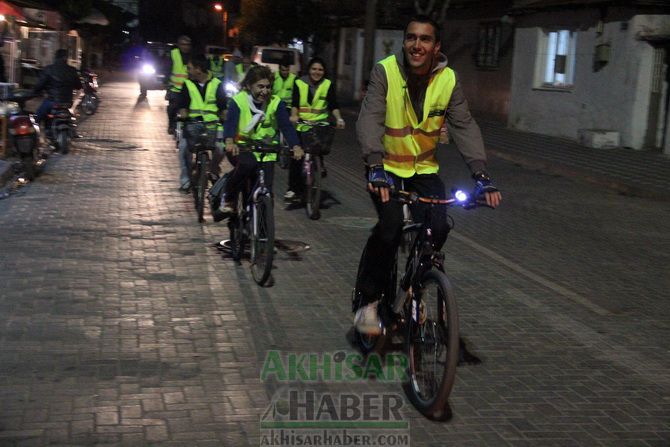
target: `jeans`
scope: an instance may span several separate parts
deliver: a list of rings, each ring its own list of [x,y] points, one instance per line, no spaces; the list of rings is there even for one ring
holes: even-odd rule
[[[356,286],[362,297],[361,307],[379,299],[389,280],[395,257],[401,241],[403,221],[402,204],[393,199],[385,203],[381,203],[378,195],[370,193],[370,195],[376,209],[379,220],[373,229],[365,247],[359,266],[360,271]],[[401,181],[405,183],[402,189],[415,192],[424,197],[436,197],[442,199],[446,198],[445,185],[437,174],[415,174],[413,177],[402,179],[388,172],[393,179],[397,188],[401,189]],[[445,243],[449,229],[447,222],[447,205],[435,205],[432,211],[431,224],[434,250],[440,250]],[[415,222],[425,222],[426,212],[431,206],[427,204],[414,204],[409,207]]]
[[[35,114],[35,119],[40,126],[44,121],[46,119],[47,115],[53,106],[56,102],[48,98],[45,98],[37,110]]]
[[[179,141],[178,152],[180,167],[180,185],[184,186],[183,185],[190,181],[193,160],[193,156],[188,147],[188,143],[186,138],[181,138]]]

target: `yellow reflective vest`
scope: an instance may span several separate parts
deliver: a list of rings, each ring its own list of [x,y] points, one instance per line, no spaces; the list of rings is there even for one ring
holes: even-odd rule
[[[194,82],[188,79],[184,82],[190,96],[189,113],[190,118],[202,117],[204,123],[211,129],[222,130],[223,128],[219,118],[219,109],[217,105],[216,94],[221,82],[218,78],[212,78],[207,84],[204,98],[202,97],[198,88]]]
[[[385,70],[388,86],[386,102],[385,133],[383,137],[383,145],[385,150],[384,169],[406,179],[416,174],[432,174],[438,172],[439,166],[435,157],[435,150],[445,118],[445,113],[451,97],[456,80],[453,70],[445,66],[432,74],[426,93],[423,108],[423,115],[419,123],[407,89],[406,81],[401,72],[395,55],[391,55],[379,62]]]
[[[181,91],[183,85],[188,76],[187,67],[183,62],[179,48],[173,48],[170,53],[172,64],[172,70],[170,80],[170,85],[169,89],[173,92],[177,92]]]
[[[210,69],[214,78],[221,78],[224,74],[224,65],[225,61],[222,55],[218,56],[214,55],[209,58],[210,64]]]
[[[277,96],[271,96],[265,111],[265,115],[262,121],[251,130],[246,133],[244,130],[252,120],[252,113],[248,101],[248,97],[250,94],[246,91],[242,91],[231,98],[237,105],[240,111],[237,129],[236,142],[242,143],[250,141],[255,141],[273,145],[279,144],[279,140],[277,116],[277,109],[281,99]],[[265,154],[262,161],[276,161],[276,154]],[[254,153],[257,160],[261,161],[261,154]]]
[[[289,73],[286,79],[283,79],[279,73],[275,73],[275,78],[273,84],[273,95],[279,96],[290,109],[292,102],[293,90],[296,77],[294,73]]]
[[[300,119],[310,121],[323,121],[328,119],[329,113],[327,100],[328,92],[332,82],[328,79],[324,79],[317,88],[310,104],[308,100],[309,85],[299,78],[295,84],[299,91],[299,103],[297,106]],[[307,131],[311,127],[300,123],[297,127],[297,131]]]

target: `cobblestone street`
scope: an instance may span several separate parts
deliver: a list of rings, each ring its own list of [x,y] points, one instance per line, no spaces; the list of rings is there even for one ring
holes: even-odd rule
[[[359,256],[376,216],[365,191],[353,112],[344,113],[348,129],[337,133],[332,153],[327,157],[326,206],[319,221],[308,220],[303,209],[285,210],[276,200],[276,236],[279,241],[272,286],[262,289],[253,282],[247,261],[238,266],[212,245],[229,236],[225,224],[198,224],[191,197],[178,191],[178,161],[173,138],[167,134],[164,92],[150,91],[147,102],[136,103],[137,83],[114,81],[102,86],[103,101],[98,112],[80,125],[81,139],[74,141],[70,154],[51,156],[42,175],[0,202],[0,446],[248,446],[261,443],[260,420],[278,390],[291,384],[260,380],[261,367],[269,350],[298,353],[352,351],[345,336],[351,325],[351,294]],[[670,446],[670,202],[620,195],[578,180],[524,168],[502,158],[491,158],[488,166],[505,199],[500,209],[454,210],[455,228],[445,246],[446,269],[458,298],[461,333],[482,364],[459,367],[450,400],[453,418],[444,424],[424,419],[406,400],[401,413],[409,421],[412,446]],[[371,382],[310,384],[322,392],[403,393],[400,383]],[[447,185],[472,186],[455,146],[441,147],[442,174]],[[276,167],[275,194],[284,195],[287,172]]]

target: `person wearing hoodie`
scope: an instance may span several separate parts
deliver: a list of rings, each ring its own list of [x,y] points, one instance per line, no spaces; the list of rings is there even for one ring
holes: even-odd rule
[[[440,51],[440,26],[427,16],[418,16],[411,19],[406,26],[402,53],[389,56],[376,64],[371,73],[367,93],[362,103],[357,123],[357,135],[367,167],[367,185],[379,219],[363,251],[356,288],[355,329],[364,334],[377,335],[381,332],[381,325],[377,311],[377,305],[389,277],[402,234],[403,216],[401,203],[390,199],[391,188],[398,187],[425,197],[446,198],[445,186],[438,174],[439,166],[434,154],[445,120],[451,138],[456,144],[476,183],[476,187],[491,208],[501,203],[501,194],[493,185],[486,170],[486,156],[480,129],[472,117],[455,73],[447,64],[447,59]],[[437,205],[433,210],[431,226],[435,250],[440,250],[449,232],[446,205]],[[416,204],[411,211],[415,220],[420,222],[425,213]]]
[[[318,57],[314,57],[309,62],[307,68],[307,74],[296,80],[293,94],[291,112],[291,121],[296,124],[299,120],[312,121],[326,121],[331,113],[336,120],[336,129],[344,129],[345,123],[341,115],[337,101],[336,89],[331,80],[326,78],[326,67],[324,61]],[[289,166],[289,173],[288,190],[284,196],[285,200],[291,201],[298,197],[304,188],[302,181],[302,162],[298,160],[292,160]],[[310,126],[298,123],[297,128],[299,135],[310,130]],[[325,175],[325,168],[323,168],[322,175]]]

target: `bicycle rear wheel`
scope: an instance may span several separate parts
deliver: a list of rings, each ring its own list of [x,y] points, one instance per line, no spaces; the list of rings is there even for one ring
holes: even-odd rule
[[[308,217],[313,220],[318,220],[320,217],[320,211],[321,183],[322,179],[321,174],[321,161],[319,156],[313,153],[311,159],[311,174],[306,182],[305,200],[306,204],[306,212]]]
[[[406,351],[409,363],[408,381],[404,386],[406,394],[412,403],[422,414],[431,419],[442,420],[450,417],[447,400],[454,383],[458,359],[458,318],[456,301],[450,284],[445,274],[435,269],[423,273],[420,284],[409,306],[406,342]]]
[[[274,220],[272,198],[268,195],[263,195],[255,205],[253,213],[254,222],[251,234],[251,265],[252,275],[255,281],[260,285],[265,285],[271,275],[274,251]]]
[[[234,216],[229,219],[229,226],[231,237],[231,251],[233,260],[240,262],[243,254],[245,242],[245,217],[244,196],[243,192],[239,192],[236,205],[236,212]]]

